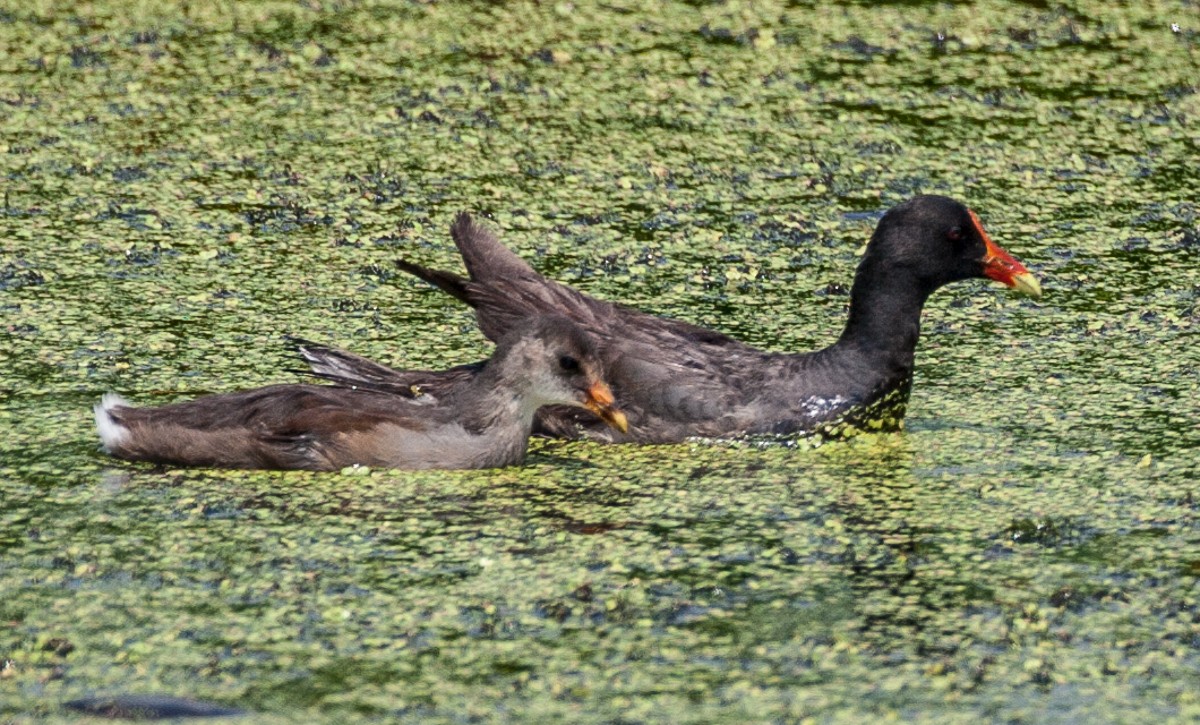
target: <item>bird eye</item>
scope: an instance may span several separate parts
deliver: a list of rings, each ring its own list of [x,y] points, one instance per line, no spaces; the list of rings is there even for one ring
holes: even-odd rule
[[[562,370],[568,372],[575,372],[579,370],[580,364],[576,358],[570,355],[564,354],[559,357],[559,364]]]
[[[962,228],[958,226],[953,226],[947,233],[947,238],[952,241],[957,242],[964,240],[964,233]]]

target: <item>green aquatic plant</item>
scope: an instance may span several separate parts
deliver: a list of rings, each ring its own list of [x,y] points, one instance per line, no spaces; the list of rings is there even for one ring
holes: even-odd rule
[[[0,149],[4,179],[0,224],[0,718],[20,723],[70,717],[60,703],[107,694],[174,694],[247,710],[244,721],[839,721],[1187,721],[1197,717],[1197,406],[1196,127],[1199,30],[1191,3],[663,3],[644,7],[591,3],[97,3],[0,3]],[[112,464],[95,450],[89,407],[106,389],[160,402],[296,379],[283,333],[319,340],[401,367],[439,367],[482,358],[489,351],[466,310],[391,271],[401,254],[456,269],[445,229],[459,210],[490,217],[517,253],[590,294],[706,325],[770,350],[811,349],[830,342],[843,321],[851,272],[880,212],[920,191],[962,198],[986,220],[989,233],[1047,282],[1040,303],[978,289],[944,290],[926,310],[905,431],[813,447],[690,444],[641,448],[538,441],[524,468],[486,473],[352,471],[341,474],[186,471]]]

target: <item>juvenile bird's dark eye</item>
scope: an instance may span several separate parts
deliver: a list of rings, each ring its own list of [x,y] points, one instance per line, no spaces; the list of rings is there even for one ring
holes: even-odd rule
[[[579,370],[580,364],[576,358],[570,355],[564,354],[559,357],[559,364],[562,370],[568,372],[575,372]]]
[[[965,235],[962,228],[958,226],[953,226],[947,233],[947,238],[952,241],[957,242],[963,240]]]

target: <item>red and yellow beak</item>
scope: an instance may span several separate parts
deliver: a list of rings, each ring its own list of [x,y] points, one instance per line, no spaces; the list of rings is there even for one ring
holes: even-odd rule
[[[1038,280],[1017,260],[993,242],[984,230],[977,215],[973,211],[969,212],[977,231],[985,242],[986,253],[982,262],[984,276],[1000,282],[1034,298],[1039,298],[1042,293]]]
[[[628,422],[626,417],[615,405],[615,399],[608,385],[602,381],[597,380],[589,386],[582,406],[594,413],[609,425],[623,433],[628,431]]]

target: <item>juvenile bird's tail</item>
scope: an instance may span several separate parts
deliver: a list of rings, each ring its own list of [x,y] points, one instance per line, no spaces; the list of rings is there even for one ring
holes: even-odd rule
[[[120,450],[127,440],[130,432],[113,414],[114,409],[122,407],[129,407],[129,403],[118,395],[114,393],[107,393],[102,396],[101,402],[93,407],[97,431],[100,437],[103,449],[106,453],[113,454]]]

